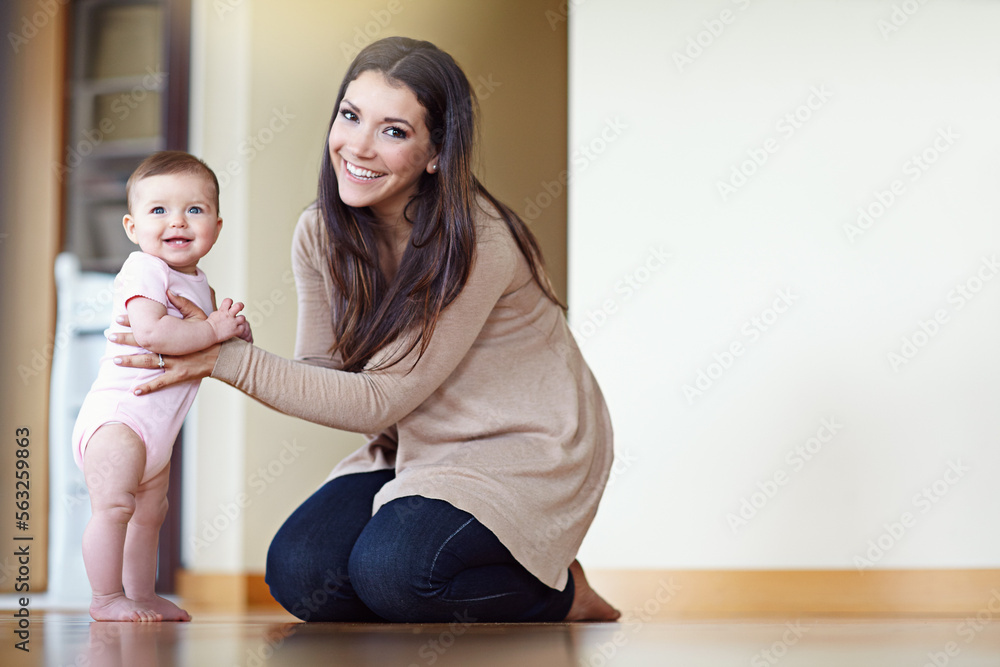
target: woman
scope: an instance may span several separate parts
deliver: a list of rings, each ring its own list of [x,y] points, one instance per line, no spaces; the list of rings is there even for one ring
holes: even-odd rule
[[[213,376],[280,411],[336,428],[371,434],[369,443],[337,465],[325,484],[287,519],[269,548],[266,579],[276,600],[303,620],[432,622],[614,620],[619,614],[589,587],[574,556],[595,514],[612,462],[612,432],[603,398],[570,333],[561,308],[547,280],[535,240],[520,218],[490,195],[472,174],[474,104],[467,78],[452,58],[429,43],[392,37],[370,45],[355,58],[340,87],[323,156],[318,201],[301,216],[293,239],[293,264],[300,304],[295,361],[282,359],[236,339],[187,357],[166,357],[166,373],[139,391],[153,391],[183,378]],[[124,362],[149,367],[158,361],[156,355],[137,355]],[[178,300],[187,317],[205,315]]]

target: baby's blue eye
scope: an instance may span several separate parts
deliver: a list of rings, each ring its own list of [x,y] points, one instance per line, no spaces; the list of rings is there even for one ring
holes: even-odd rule
[[[152,211],[152,213],[157,214],[163,214],[165,211],[164,207],[160,206],[156,206]]]
[[[196,214],[200,214],[202,211],[201,207],[197,206],[193,206],[189,208],[189,213]]]

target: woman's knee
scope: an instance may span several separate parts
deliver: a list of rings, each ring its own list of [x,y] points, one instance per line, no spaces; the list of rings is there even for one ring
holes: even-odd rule
[[[409,616],[407,610],[422,607],[428,592],[415,582],[419,577],[414,571],[414,563],[390,543],[379,544],[376,549],[360,540],[348,561],[348,575],[355,592],[365,605],[384,619],[395,622],[408,622],[416,619]]]
[[[387,503],[376,513],[355,544],[349,559],[348,570],[353,587],[362,601],[379,615],[389,620],[400,622],[433,620],[433,610],[446,592],[448,577],[435,576],[435,557],[442,547],[441,536],[433,533],[452,532],[436,521],[442,509],[453,508],[443,501],[414,496],[402,498]]]
[[[345,600],[351,600],[356,597],[351,589],[345,566],[340,565],[309,548],[307,543],[283,537],[279,533],[272,542],[267,555],[265,578],[273,597],[289,612],[304,621],[341,620],[352,620],[339,618],[338,606]]]

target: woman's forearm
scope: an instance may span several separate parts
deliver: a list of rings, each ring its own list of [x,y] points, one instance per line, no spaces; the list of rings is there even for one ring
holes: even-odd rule
[[[285,359],[239,340],[231,340],[221,345],[218,359],[210,376],[229,383],[255,399],[283,413],[329,427],[360,433],[379,433],[395,423],[418,405],[423,396],[390,373],[380,373],[377,378],[365,373],[349,373]]]

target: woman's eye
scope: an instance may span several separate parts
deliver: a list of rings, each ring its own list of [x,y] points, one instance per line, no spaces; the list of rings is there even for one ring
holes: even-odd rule
[[[189,208],[189,213],[194,214],[199,214],[202,212],[202,208],[198,206],[193,206]]]
[[[341,116],[345,118],[346,120],[351,121],[356,121],[358,118],[356,114],[352,111],[348,109],[341,109]]]
[[[161,206],[157,206],[152,209],[152,213],[155,214],[161,214],[165,213],[165,209]]]
[[[386,129],[386,133],[390,136],[394,138],[405,139],[407,135],[406,131],[398,127],[393,126]]]

